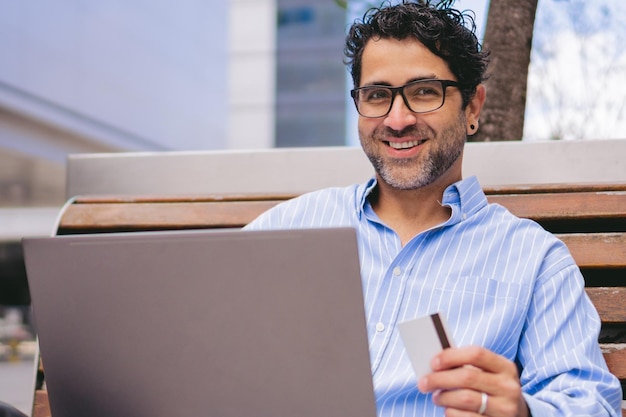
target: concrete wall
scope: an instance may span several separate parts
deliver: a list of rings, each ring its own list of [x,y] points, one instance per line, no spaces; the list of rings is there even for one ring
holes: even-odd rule
[[[75,155],[68,160],[67,197],[82,194],[141,193],[156,194],[277,192],[303,192],[329,186],[344,185],[364,181],[374,173],[361,148],[337,147],[333,148],[270,149],[255,151],[216,151]],[[622,161],[626,151],[626,140],[598,140],[567,142],[500,142],[467,144],[464,161],[464,176],[476,175],[483,185],[541,183],[626,181],[626,164]]]

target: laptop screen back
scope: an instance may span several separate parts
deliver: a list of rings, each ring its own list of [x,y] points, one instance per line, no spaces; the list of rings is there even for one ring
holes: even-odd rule
[[[193,231],[64,236],[24,239],[25,261],[53,416],[152,416],[192,415],[276,417],[281,416],[376,416],[375,410],[355,231],[351,229],[314,229],[283,231]]]

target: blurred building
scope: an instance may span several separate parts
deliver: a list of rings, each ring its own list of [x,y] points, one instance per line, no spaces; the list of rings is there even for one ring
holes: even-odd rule
[[[333,1],[297,0],[189,0],[183,3],[82,0],[78,2],[19,2],[0,0],[0,137],[0,295],[0,304],[27,301],[20,241],[23,236],[48,235],[65,200],[65,161],[68,154],[103,152],[267,148],[277,146],[343,145],[345,126],[345,69],[342,63],[342,45],[345,27],[345,11]]]
[[[345,144],[346,104],[346,71],[343,61],[343,44],[345,37],[346,17],[345,10],[341,8],[333,1],[278,0],[277,44],[276,61],[276,146],[282,147],[297,146],[329,146]]]

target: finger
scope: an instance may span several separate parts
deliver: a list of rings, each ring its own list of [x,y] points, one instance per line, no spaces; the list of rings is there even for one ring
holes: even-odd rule
[[[516,367],[513,362],[484,348],[476,346],[468,346],[470,347],[445,349],[434,357],[430,365],[434,371],[456,368],[469,365],[480,369],[486,372],[497,373],[505,373],[513,377],[518,378],[518,372]]]
[[[491,396],[500,396],[508,398],[515,398],[520,395],[521,391],[519,380],[517,377],[511,377],[507,375],[484,372],[474,367],[462,367],[443,371],[434,372],[425,376],[418,381],[418,388],[423,392],[448,391],[452,390],[467,389],[479,392],[484,392]]]
[[[433,401],[436,405],[450,409],[466,412],[472,414],[476,414],[481,412],[485,414],[489,405],[490,397],[486,396],[479,392],[471,390],[459,389],[460,390],[448,391],[443,391],[433,394]],[[450,415],[451,410],[448,410],[446,415]]]
[[[517,400],[508,398],[485,395],[483,393],[470,390],[458,390],[456,391],[441,392],[433,395],[433,402],[437,405],[445,408],[445,413],[446,417],[459,417],[470,416],[474,417],[482,415],[493,416],[528,416],[528,406],[521,395]]]
[[[482,371],[475,367],[459,367],[457,368],[434,372],[423,377],[418,383],[418,388],[424,392],[433,392],[439,390],[451,390],[466,389],[486,392],[491,395],[500,393],[503,380],[509,380],[509,378],[504,378],[500,375]]]
[[[422,392],[433,392],[433,402],[446,408],[446,416],[450,417],[463,414],[458,413],[470,412],[475,414],[480,410],[483,399],[483,392],[487,396],[485,405],[488,415],[517,415],[522,410],[528,410],[518,381],[501,375],[483,372],[474,368],[463,367],[450,370],[436,372],[428,375],[421,380],[418,386]]]

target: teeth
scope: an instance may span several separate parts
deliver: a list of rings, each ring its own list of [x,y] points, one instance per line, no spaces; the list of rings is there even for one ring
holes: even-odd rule
[[[417,146],[423,143],[425,141],[423,140],[415,140],[411,141],[398,143],[396,142],[389,142],[389,146],[395,149],[405,149]]]

